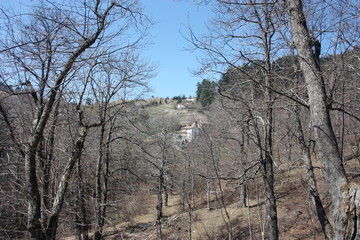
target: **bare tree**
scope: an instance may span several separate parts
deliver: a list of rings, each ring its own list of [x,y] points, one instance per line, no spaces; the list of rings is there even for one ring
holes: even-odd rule
[[[303,4],[300,0],[289,0],[285,1],[289,16],[291,27],[292,38],[299,56],[300,66],[307,85],[307,91],[309,98],[311,124],[315,134],[315,138],[324,174],[328,183],[332,200],[333,220],[333,228],[334,234],[333,239],[354,239],[359,237],[357,207],[360,202],[357,192],[359,188],[357,184],[348,181],[343,164],[342,158],[332,124],[330,113],[331,106],[328,101],[328,96],[325,89],[324,79],[319,61],[320,47],[317,39],[314,39],[308,28],[306,15],[304,15]],[[315,46],[315,50],[313,50],[312,46]]]
[[[208,57],[205,61],[204,68],[199,72],[219,71],[219,67],[227,66],[243,73],[244,82],[239,81],[231,86],[234,93],[243,84],[249,81],[255,85],[253,94],[254,100],[261,97],[263,101],[263,111],[255,113],[249,108],[249,112],[257,130],[258,136],[257,144],[261,152],[259,159],[262,165],[263,179],[266,195],[266,209],[268,220],[268,235],[270,239],[278,239],[277,214],[276,199],[274,191],[273,129],[274,123],[273,113],[275,94],[274,73],[273,65],[272,64],[281,45],[280,36],[278,32],[278,21],[274,16],[277,11],[276,6],[270,1],[215,1],[217,3],[217,19],[213,21],[213,27],[211,35],[207,38],[203,39],[198,39],[194,33],[190,32],[190,42],[198,49],[204,50]],[[226,90],[221,93],[225,97],[232,98],[226,94]],[[257,126],[262,121],[263,126]],[[247,106],[255,107],[251,103]]]
[[[190,42],[198,49],[205,51],[204,67],[199,71],[206,74],[213,72],[222,72],[226,74],[236,71],[243,74],[242,80],[237,84],[227,84],[227,88],[221,93],[224,97],[244,103],[249,111],[249,116],[252,120],[250,127],[256,130],[259,146],[273,158],[272,152],[265,146],[272,146],[271,139],[262,140],[261,135],[268,136],[276,133],[271,124],[277,105],[273,100],[285,100],[289,104],[296,104],[310,110],[312,130],[314,130],[316,143],[320,153],[324,173],[327,177],[333,199],[333,218],[336,222],[333,227],[337,239],[347,238],[343,235],[338,235],[341,231],[345,231],[346,227],[357,229],[357,223],[349,223],[344,216],[351,213],[358,200],[354,200],[357,187],[348,182],[342,161],[344,150],[344,135],[340,134],[346,130],[345,121],[359,121],[356,111],[345,99],[344,91],[346,84],[343,80],[342,73],[352,75],[344,59],[356,52],[359,37],[357,29],[358,23],[358,5],[352,1],[347,2],[295,1],[290,0],[281,2],[273,1],[214,1],[219,9],[217,19],[212,22],[217,26],[207,38],[200,39],[190,31]],[[307,151],[308,145],[301,140],[309,178],[308,186],[315,202],[317,213],[326,237],[331,238],[332,231],[316,189],[316,182],[311,172],[312,166]],[[288,50],[292,51],[294,45],[297,50],[301,72],[295,67],[295,71],[291,75],[287,72],[277,68],[275,61],[291,60],[283,54]],[[236,92],[245,87],[248,82],[252,82],[256,88],[251,87],[246,90],[253,93],[253,99],[263,97],[268,105],[268,114],[260,115],[253,106],[249,96],[243,97]],[[328,46],[328,51],[324,55],[330,51],[335,55],[324,58],[322,67],[320,56],[323,52],[321,44]],[[276,231],[272,231],[269,224],[269,238],[277,237]],[[300,125],[295,131],[300,135],[304,135]],[[330,113],[331,109],[340,112],[341,116]],[[335,135],[334,126],[338,126],[339,135]],[[340,121],[334,122],[334,116],[339,116]],[[356,236],[355,231],[348,230],[354,234],[345,236]],[[259,124],[262,123],[266,127],[264,131]],[[302,80],[296,83],[292,77]],[[353,95],[349,94],[349,98],[353,103]],[[339,196],[343,197],[344,202],[340,203]],[[348,196],[350,200],[346,202],[344,195]],[[287,26],[290,18],[291,30]],[[272,170],[268,166],[264,165],[264,169]],[[272,182],[267,178],[265,185]],[[288,40],[291,31],[292,42]],[[227,71],[222,69],[223,65],[227,66]],[[285,81],[283,76],[290,76]],[[297,60],[291,63],[297,65]],[[301,83],[304,77],[305,84]],[[337,181],[336,188],[333,184]],[[308,90],[304,94],[303,89]],[[231,78],[236,79],[236,75]],[[260,58],[261,53],[264,57]]]
[[[25,136],[18,124],[28,119],[21,114],[20,115],[21,109],[17,103],[18,97],[12,96],[5,92],[0,92],[0,135],[1,133],[0,150],[1,187],[0,190],[2,195],[1,200],[1,212],[2,216],[0,226],[1,224],[0,237],[3,238],[16,238],[26,225],[26,207],[24,207],[25,200],[24,202],[23,169],[23,163],[22,161],[24,154],[22,147],[22,137]],[[17,122],[13,120],[17,118]]]
[[[165,204],[167,207],[167,200],[168,196],[166,185],[168,184],[165,182],[169,171],[170,163],[174,160],[173,156],[175,152],[172,148],[170,144],[171,144],[171,138],[170,129],[163,129],[162,132],[155,136],[155,140],[154,144],[158,145],[154,148],[158,149],[158,157],[155,164],[158,172],[157,175],[158,182],[157,191],[157,204],[156,208],[157,212],[156,219],[158,227],[158,233],[161,240],[163,238],[162,233],[161,221],[164,216],[163,213],[163,207],[164,203],[163,196],[165,193]]]
[[[68,161],[58,187],[49,215],[48,222],[44,225],[42,224],[41,203],[41,193],[39,187],[39,181],[37,173],[38,151],[55,104],[60,95],[60,91],[71,90],[73,78],[87,60],[91,58],[95,59],[131,46],[140,45],[144,35],[140,29],[145,26],[140,24],[145,24],[136,1],[115,1],[108,3],[97,1],[86,2],[76,1],[57,3],[49,1],[41,3],[27,16],[27,20],[21,18],[26,15],[19,15],[14,18],[5,18],[5,25],[8,31],[3,33],[1,41],[2,54],[5,62],[2,80],[8,84],[25,86],[27,92],[31,95],[35,110],[32,121],[32,126],[27,143],[24,147],[25,170],[28,213],[28,229],[31,239],[54,239],[59,216],[67,187],[75,162],[79,157],[90,125],[80,125],[80,132],[74,146],[72,154]],[[115,46],[115,41],[135,25],[140,37],[135,37],[130,41],[118,41]]]
[[[122,55],[123,59],[107,59],[102,63],[95,63],[96,67],[91,68],[92,73],[90,73],[92,81],[91,86],[98,108],[97,113],[100,124],[99,131],[96,171],[95,196],[94,195],[95,207],[96,231],[95,229],[94,239],[101,239],[108,202],[110,169],[112,165],[110,153],[113,140],[116,136],[115,128],[120,128],[121,126],[117,120],[128,104],[127,99],[132,98],[138,98],[141,94],[145,92],[147,88],[146,81],[150,76],[152,69],[143,65],[137,55],[133,53],[133,49],[129,49]],[[134,90],[138,91],[135,96]]]

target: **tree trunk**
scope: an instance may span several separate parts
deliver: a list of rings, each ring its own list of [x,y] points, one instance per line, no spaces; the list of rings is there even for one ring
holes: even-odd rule
[[[160,174],[158,180],[158,200],[156,208],[157,212],[157,216],[156,220],[158,231],[158,235],[159,239],[162,239],[162,233],[161,220],[163,216],[162,207],[163,209],[163,198],[162,198],[164,179],[163,170],[160,170]]]
[[[211,193],[210,180],[208,179],[206,179],[207,189],[206,193],[207,201],[207,209],[210,210],[211,208],[210,204],[211,198]]]
[[[87,217],[86,212],[85,201],[84,190],[83,175],[82,171],[81,158],[78,159],[77,168],[77,197],[75,203],[78,213],[76,213],[75,220],[76,227],[77,233],[79,240],[87,240],[89,239],[88,234]]]
[[[265,188],[265,197],[266,199],[265,204],[267,221],[268,235],[269,240],[276,240],[279,238],[278,233],[277,204],[276,197],[274,191],[274,176],[272,152],[273,152],[272,141],[273,112],[271,104],[270,103],[268,107],[267,118],[267,123],[265,129],[265,156],[262,160],[263,175],[263,179]],[[273,101],[269,90],[268,96],[269,94],[268,100]]]
[[[245,207],[248,205],[246,204],[247,198],[246,183],[244,183],[240,185],[240,195],[239,206],[241,207]]]
[[[182,181],[182,185],[181,200],[181,211],[185,212],[184,211],[186,210],[185,206],[186,196],[187,192],[186,194],[186,180],[184,180]]]
[[[264,145],[265,157],[262,161],[263,171],[263,178],[265,187],[266,207],[266,213],[268,221],[267,223],[268,231],[268,236],[270,240],[275,240],[279,239],[278,232],[277,203],[276,198],[274,191],[274,175],[273,164],[274,164],[272,156],[273,156],[273,128],[274,124],[273,111],[273,104],[274,100],[273,97],[272,92],[269,88],[265,88],[265,101],[267,105],[266,119],[264,137]],[[265,63],[266,73],[265,78],[266,82],[266,86],[272,88],[273,84],[272,69],[270,61],[270,44],[267,42],[264,42],[265,56]],[[268,39],[268,38],[264,32],[265,36],[263,37],[264,41]]]
[[[253,120],[259,151],[259,160],[261,165],[262,175],[262,180],[264,185],[265,197],[265,208],[267,221],[266,222],[268,237],[270,240],[274,240],[278,239],[277,212],[277,206],[276,199],[274,191],[274,173],[273,169],[272,148],[272,112],[271,107],[268,107],[266,122],[260,117],[254,116],[251,109],[248,109],[249,113]],[[260,118],[262,126],[259,125],[257,119]],[[261,127],[265,130],[260,131]]]
[[[38,187],[38,183],[36,169],[36,154],[37,144],[30,144],[26,146],[25,153],[25,169],[26,187],[26,191],[28,210],[27,208],[28,216],[27,225],[30,236],[29,236],[31,240],[35,240],[44,239],[44,234],[42,230],[41,219],[41,200],[39,191]]]
[[[44,214],[42,218],[42,222],[45,227],[48,220],[47,213],[50,209],[52,200],[50,188],[52,184],[51,183],[51,175],[52,165],[54,157],[54,152],[55,136],[57,123],[59,112],[60,99],[57,99],[53,112],[52,120],[50,124],[50,128],[48,136],[46,142],[43,137],[38,147],[38,155],[39,159],[40,167],[42,171],[42,180],[43,184],[42,189],[42,202],[45,209]],[[51,190],[54,191],[54,189]]]
[[[105,126],[105,120],[102,125],[100,130],[99,147],[99,154],[97,163],[96,176],[95,197],[95,227],[94,240],[100,240],[102,237],[102,232],[104,223],[102,213],[102,207],[101,207],[103,203],[102,198],[103,193],[101,177],[102,177],[103,158],[104,152],[103,148],[104,144]]]
[[[167,208],[168,206],[168,197],[169,199],[168,189],[166,185],[166,182],[163,186],[164,192],[164,204]]]
[[[111,122],[111,127],[110,127],[107,139],[105,153],[105,157],[104,161],[105,165],[104,170],[104,183],[103,194],[102,213],[103,219],[106,219],[108,198],[109,188],[110,166],[110,159],[111,161],[110,151],[112,135],[114,126],[115,126],[115,122],[116,118]],[[104,224],[104,220],[103,220],[103,224]]]
[[[310,196],[316,211],[317,216],[321,224],[325,239],[331,239],[333,235],[332,228],[327,216],[326,212],[319,195],[316,178],[313,170],[313,166],[309,147],[306,143],[304,131],[303,132],[300,116],[300,110],[298,105],[295,110],[296,115],[296,119],[298,127],[300,146],[302,153],[304,162],[306,169],[307,181],[307,185]]]
[[[265,191],[266,203],[265,201],[267,219],[268,237],[271,240],[277,240],[279,236],[277,212],[277,203],[274,191],[274,176],[273,163],[274,165],[273,156],[273,132],[274,120],[273,113],[274,115],[273,106],[274,102],[272,89],[274,82],[273,71],[271,61],[273,31],[271,19],[271,6],[265,4],[263,12],[265,19],[264,23],[261,23],[263,52],[264,57],[265,85],[269,88],[265,88],[265,103],[267,106],[266,113],[264,139],[264,151],[265,157],[262,161],[263,173],[263,178],[265,187]]]
[[[301,0],[286,0],[287,8],[290,20],[292,35],[292,39],[298,52],[301,69],[307,85],[307,91],[309,98],[311,124],[314,131],[323,173],[328,184],[330,194],[332,198],[333,222],[334,239],[355,239],[360,237],[359,232],[359,226],[358,211],[360,200],[358,192],[358,185],[348,182],[342,160],[337,141],[333,130],[327,101],[324,81],[317,57],[320,54],[313,54],[312,47],[314,43],[308,30],[305,16],[303,12],[302,4]]]
[[[262,160],[263,174],[263,179],[265,187],[265,196],[266,200],[265,203],[267,222],[268,233],[268,237],[270,240],[274,240],[278,239],[277,213],[277,208],[276,199],[274,191],[274,183],[273,166],[273,162],[272,157],[268,154],[270,153],[266,153],[265,157],[266,158]]]
[[[63,174],[60,181],[52,207],[50,213],[46,230],[46,239],[55,239],[58,224],[59,215],[61,211],[64,202],[65,196],[67,189],[74,167],[76,163],[80,157],[83,149],[85,140],[88,132],[88,128],[83,126],[80,130],[78,138],[74,146],[72,153],[72,155],[68,161]]]
[[[65,63],[63,68],[54,81],[54,85],[49,92],[49,96],[46,102],[43,106],[38,106],[37,118],[33,122],[33,128],[29,142],[25,149],[25,168],[26,190],[28,210],[28,220],[27,222],[30,239],[42,239],[45,237],[41,225],[41,202],[36,171],[36,152],[40,142],[57,96],[61,86],[64,80],[67,76],[79,56],[95,43],[95,42],[104,29],[104,24],[100,24],[96,32],[92,36],[91,38],[81,44],[75,52],[71,55],[66,63]],[[58,216],[54,216],[60,212],[55,210],[56,214],[49,218],[49,226],[56,228],[54,224],[57,224],[57,220]],[[55,202],[53,206],[57,206],[59,204]],[[50,234],[53,230],[49,230]],[[61,199],[55,199],[56,201]]]

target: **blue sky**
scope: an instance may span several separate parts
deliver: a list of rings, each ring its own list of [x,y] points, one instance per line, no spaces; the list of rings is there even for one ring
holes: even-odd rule
[[[191,96],[195,96],[196,88],[196,84],[203,80],[199,77],[195,77],[190,71],[198,68],[199,64],[196,58],[199,52],[192,52],[184,50],[189,48],[190,44],[182,35],[186,36],[189,25],[197,35],[207,32],[206,26],[207,22],[211,19],[212,11],[210,6],[198,6],[194,4],[195,0],[140,0],[139,2],[143,5],[145,13],[150,16],[150,18],[154,20],[155,24],[151,32],[151,39],[152,45],[142,52],[142,56],[157,66],[157,74],[154,78],[150,79],[149,84],[153,91],[147,96],[166,97],[171,97],[180,95]],[[0,0],[0,5],[13,7],[17,7],[20,11],[24,11],[25,6],[34,4],[34,0]]]
[[[198,35],[207,31],[206,24],[211,18],[212,12],[210,6],[197,6],[193,4],[191,0],[142,0],[145,12],[157,22],[151,32],[153,44],[149,49],[144,52],[144,56],[157,65],[157,76],[150,80],[150,84],[153,90],[150,94],[159,97],[170,97],[181,95],[190,96],[195,96],[196,86],[197,82],[201,82],[202,78],[194,77],[190,71],[200,67],[196,58],[199,52],[193,52],[185,51],[190,45],[181,34],[187,35],[187,27],[190,25]]]

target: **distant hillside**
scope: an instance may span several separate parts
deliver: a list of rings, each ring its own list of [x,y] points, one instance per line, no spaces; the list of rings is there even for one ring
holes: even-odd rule
[[[165,103],[165,99],[159,98],[152,98],[144,101],[146,103],[144,108],[150,118],[155,119],[159,118],[172,119],[178,122],[179,125],[185,125],[193,122],[197,120],[207,120],[206,113],[201,110],[197,109],[196,107],[192,108],[180,108],[182,109],[177,108],[178,101],[169,99]]]

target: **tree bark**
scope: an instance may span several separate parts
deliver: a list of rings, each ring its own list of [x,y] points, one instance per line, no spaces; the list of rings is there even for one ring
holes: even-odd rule
[[[277,240],[279,237],[277,210],[277,203],[274,191],[274,174],[273,163],[274,165],[273,156],[273,137],[274,115],[273,107],[274,101],[273,92],[269,89],[272,89],[274,84],[273,71],[271,62],[272,44],[272,37],[275,31],[272,29],[271,10],[270,5],[265,5],[263,8],[263,12],[265,19],[264,23],[260,24],[262,31],[262,40],[264,60],[265,82],[266,87],[264,92],[265,98],[265,104],[267,105],[266,114],[264,138],[264,158],[262,159],[263,175],[263,179],[265,187],[265,191],[266,203],[265,201],[268,232],[268,238],[271,240]]]
[[[102,175],[103,160],[104,150],[103,146],[104,146],[105,125],[105,121],[103,121],[100,131],[99,144],[99,154],[97,163],[96,174],[95,198],[95,227],[94,240],[100,240],[102,237],[102,232],[104,223],[102,213],[102,203],[103,205],[102,196],[103,194],[102,183],[101,179]]]
[[[265,157],[262,161],[263,171],[263,178],[265,187],[266,207],[266,213],[268,221],[267,225],[268,229],[268,236],[270,240],[277,240],[279,237],[278,232],[277,205],[276,197],[274,191],[274,175],[273,164],[274,164],[272,156],[273,156],[273,128],[274,124],[273,111],[273,104],[274,100],[272,91],[270,89],[273,85],[272,69],[270,59],[270,42],[269,37],[267,32],[264,32],[263,40],[264,50],[265,70],[266,68],[265,79],[266,83],[265,83],[269,88],[265,89],[265,101],[267,105],[266,119],[264,137],[264,145]]]
[[[315,53],[311,50],[314,43],[307,27],[306,18],[303,11],[302,0],[286,0],[287,8],[291,26],[292,38],[299,56],[300,66],[306,82],[309,99],[311,124],[314,131],[323,173],[328,184],[329,191],[332,199],[332,208],[334,239],[355,239],[360,237],[359,232],[359,226],[358,211],[360,200],[357,184],[348,182],[342,160],[337,141],[332,126],[324,81],[318,60],[319,50]]]
[[[45,237],[41,224],[41,201],[38,184],[36,169],[36,151],[44,133],[45,128],[53,108],[54,103],[57,97],[61,87],[76,61],[80,56],[83,53],[94,44],[104,30],[105,28],[105,21],[110,11],[115,5],[113,2],[104,12],[102,15],[97,12],[98,22],[98,26],[95,32],[91,36],[90,38],[84,40],[70,56],[60,72],[54,80],[54,85],[49,91],[49,96],[46,102],[40,106],[37,107],[37,111],[36,117],[33,122],[32,132],[25,151],[25,165],[26,185],[26,189],[28,209],[28,230],[30,235],[30,239],[42,239]],[[62,207],[62,193],[58,192],[60,199],[55,199],[51,213],[52,217],[49,217],[48,225],[50,229],[46,230],[48,236],[53,236],[53,232],[56,231],[56,227],[59,211],[58,207]],[[63,189],[67,189],[67,179],[71,174],[71,172],[65,174],[60,184],[64,184],[63,186],[59,186],[59,190]],[[70,160],[66,169],[72,170],[74,163]],[[99,2],[98,2],[95,10],[97,10]]]
[[[263,179],[265,187],[265,196],[266,200],[265,202],[267,222],[268,233],[268,237],[270,240],[274,240],[278,239],[278,235],[277,214],[277,206],[276,199],[274,191],[274,181],[273,166],[273,162],[272,157],[268,154],[270,153],[266,153],[265,159],[262,160],[263,174]]]
[[[77,168],[77,197],[75,201],[75,205],[78,212],[75,217],[76,231],[77,238],[80,240],[89,240],[88,233],[87,218],[85,202],[84,189],[83,176],[83,172],[81,164],[81,158],[78,159]]]
[[[161,220],[163,216],[163,197],[162,199],[163,190],[164,178],[163,169],[161,169],[160,172],[158,179],[158,192],[157,194],[158,200],[156,208],[157,212],[157,216],[156,220],[158,231],[158,235],[159,239],[162,239],[162,231]]]
[[[29,236],[31,240],[38,240],[44,238],[44,234],[42,230],[41,219],[41,200],[39,191],[38,184],[36,169],[36,152],[37,144],[32,143],[26,146],[25,151],[25,169],[26,189],[27,203],[28,207],[27,211],[28,217],[27,223],[28,227]]]
[[[299,135],[300,147],[302,151],[302,154],[306,170],[307,181],[307,185],[310,196],[316,211],[317,216],[321,224],[325,239],[331,239],[333,235],[333,230],[322,202],[319,195],[317,183],[314,172],[311,158],[310,149],[308,144],[306,144],[305,135],[303,130],[301,121],[300,116],[300,110],[298,105],[295,110],[296,118],[298,129]]]
[[[81,127],[78,138],[76,142],[73,150],[72,155],[68,161],[63,174],[61,178],[55,198],[52,207],[48,221],[46,232],[46,239],[55,239],[56,235],[58,219],[64,202],[65,196],[67,189],[74,167],[76,163],[80,157],[83,149],[85,140],[88,132],[88,127]]]
[[[49,133],[46,142],[44,137],[39,145],[38,153],[39,151],[39,157],[40,167],[42,171],[43,178],[42,180],[43,184],[42,189],[42,199],[43,205],[46,210],[45,212],[50,211],[52,199],[50,190],[54,191],[56,189],[51,189],[51,175],[52,165],[54,158],[54,151],[55,137],[59,112],[59,108],[61,99],[57,99],[53,112],[52,120],[51,121]],[[42,222],[45,227],[48,220],[46,212],[42,218]]]
[[[211,200],[211,193],[210,180],[208,179],[206,179],[207,189],[206,187],[207,191],[206,189],[207,206],[207,209],[210,210],[211,210],[210,202]]]
[[[168,189],[166,184],[165,182],[163,186],[164,194],[164,204],[167,208],[168,206],[168,197],[169,199]]]
[[[243,207],[247,207],[247,198],[246,183],[242,183],[240,186],[240,199],[239,201],[240,205],[238,206]]]

